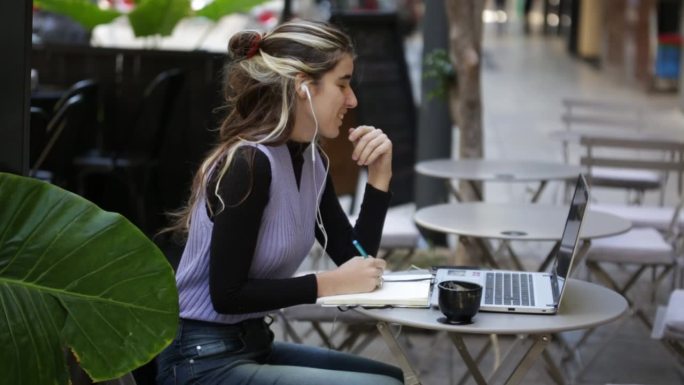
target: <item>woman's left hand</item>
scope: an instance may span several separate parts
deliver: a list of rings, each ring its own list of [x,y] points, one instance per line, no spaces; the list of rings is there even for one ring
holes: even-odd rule
[[[350,128],[348,138],[352,143],[354,147],[352,158],[359,166],[368,166],[368,183],[379,190],[388,191],[392,173],[392,143],[385,133],[380,129],[370,126],[363,125],[356,128]]]

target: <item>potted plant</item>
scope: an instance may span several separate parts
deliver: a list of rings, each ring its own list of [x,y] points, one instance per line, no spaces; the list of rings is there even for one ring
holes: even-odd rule
[[[144,234],[121,215],[103,211],[89,201],[55,186],[37,180],[0,172],[0,311],[0,369],[5,384],[68,384],[69,378],[64,351],[68,348],[92,379],[98,381],[117,378],[151,360],[174,339],[178,315],[178,300],[173,271],[163,254]]]

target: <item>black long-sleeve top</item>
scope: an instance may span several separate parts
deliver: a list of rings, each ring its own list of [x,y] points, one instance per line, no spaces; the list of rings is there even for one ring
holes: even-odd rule
[[[277,309],[303,303],[315,303],[317,296],[317,282],[314,274],[284,279],[256,279],[248,277],[255,249],[262,216],[268,202],[271,179],[270,161],[265,154],[248,145],[238,150],[232,163],[219,183],[218,193],[224,204],[220,203],[215,193],[216,177],[207,186],[207,198],[212,210],[209,214],[214,223],[211,237],[209,283],[211,299],[216,312],[227,314],[247,313]],[[371,255],[376,255],[379,247],[384,222],[391,195],[367,185],[358,219],[354,227],[352,227],[337,198],[332,181],[328,174],[319,206],[325,231],[328,237],[326,251],[338,266],[358,254],[352,243],[352,239],[357,239]],[[299,186],[304,159],[303,153],[308,143],[287,142],[293,164],[294,176]],[[316,227],[314,231],[319,243],[324,244],[322,232]]]

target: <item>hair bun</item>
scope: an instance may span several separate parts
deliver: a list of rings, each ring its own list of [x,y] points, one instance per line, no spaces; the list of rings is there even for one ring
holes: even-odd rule
[[[262,39],[262,34],[256,31],[247,30],[238,32],[231,37],[228,44],[228,51],[230,58],[235,60],[248,59],[255,55],[258,51],[260,47],[260,43]]]

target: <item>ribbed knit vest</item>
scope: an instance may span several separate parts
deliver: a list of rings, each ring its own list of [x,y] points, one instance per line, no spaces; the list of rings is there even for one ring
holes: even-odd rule
[[[325,185],[325,169],[317,153],[315,164],[316,177],[314,189],[313,167],[309,149],[305,150],[299,190],[296,182],[291,157],[286,144],[275,147],[254,145],[269,158],[271,172],[271,179],[268,202],[263,214],[251,267],[249,273],[249,278],[267,278],[280,279],[292,276],[310,250],[315,240],[314,232],[316,209],[319,197],[316,192]],[[180,317],[184,318],[231,324],[247,319],[265,316],[268,312],[241,314],[220,314],[215,311],[211,302],[209,290],[209,257],[213,223],[207,215],[205,192],[204,187],[200,192],[200,197],[193,210],[188,237],[176,275],[176,281],[179,293]],[[248,258],[243,255],[223,255],[219,258]]]

